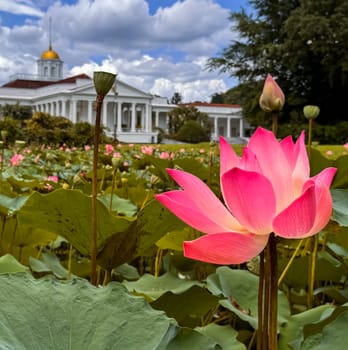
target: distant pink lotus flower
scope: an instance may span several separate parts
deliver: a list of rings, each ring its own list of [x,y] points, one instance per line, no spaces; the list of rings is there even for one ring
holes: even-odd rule
[[[259,254],[265,247],[272,232],[283,238],[298,239],[312,236],[325,227],[330,218],[332,210],[332,200],[329,188],[336,172],[336,168],[327,168],[314,177],[310,177],[310,169],[304,141],[304,132],[294,144],[291,135],[279,143],[273,133],[262,128],[258,128],[243,151],[242,157],[238,157],[234,151],[224,138],[220,138],[220,174],[221,190],[225,204],[223,204],[203,181],[191,174],[180,170],[168,169],[168,173],[179,185],[181,189],[156,195],[157,199],[183,221],[198,230],[207,234],[193,241],[184,242],[184,255],[189,258],[216,264],[238,264],[248,261]]]
[[[344,144],[343,147],[347,150],[348,150],[348,142]]]
[[[58,176],[52,175],[53,176],[49,176],[48,175],[47,180],[53,182],[58,183]]]
[[[327,156],[329,156],[333,155],[333,152],[331,150],[327,150],[326,153]]]
[[[84,148],[85,151],[89,151],[91,148],[91,146],[87,145],[85,145]]]
[[[105,153],[106,155],[110,155],[114,150],[114,147],[110,144],[106,144],[105,147]]]
[[[159,156],[160,159],[168,159],[170,158],[170,154],[166,151],[162,152],[161,152]]]
[[[19,154],[15,154],[11,157],[10,162],[12,166],[19,166],[22,161],[23,161],[24,157],[23,155]]]
[[[154,151],[154,148],[152,146],[148,146],[144,145],[141,148],[141,152],[146,155],[152,155]]]

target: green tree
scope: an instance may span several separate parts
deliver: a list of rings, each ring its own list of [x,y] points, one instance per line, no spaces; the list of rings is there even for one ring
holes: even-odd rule
[[[314,104],[320,106],[321,111],[318,122],[325,124],[334,123],[347,118],[345,99],[348,93],[348,2],[344,0],[291,0],[285,1],[263,0],[249,0],[253,8],[249,15],[245,10],[230,13],[230,19],[233,24],[232,29],[239,33],[238,39],[233,41],[231,45],[223,50],[221,57],[211,58],[208,62],[209,69],[217,69],[223,72],[228,72],[239,78],[240,85],[225,94],[225,101],[231,97],[241,97],[238,103],[242,105],[245,117],[254,124],[267,124],[268,120],[260,110],[257,103],[265,76],[269,73],[273,75],[284,92],[287,100],[280,122],[285,123],[302,121],[302,107],[307,104]]]
[[[170,101],[173,104],[180,104],[182,101],[182,97],[180,93],[179,92],[175,92]]]
[[[193,106],[185,106],[181,107],[174,108],[174,109],[168,113],[169,119],[169,123],[168,127],[169,131],[169,135],[173,137],[178,133],[180,129],[186,122],[191,121],[195,121],[199,123],[202,127],[204,131],[207,135],[210,135],[212,127],[212,123],[208,115],[199,111],[198,109]]]
[[[3,117],[9,117],[18,120],[26,120],[31,118],[33,113],[32,111],[32,107],[30,106],[26,106],[20,105],[18,101],[16,104],[5,104],[4,106],[0,106],[0,115]]]
[[[214,93],[211,97],[211,103],[221,104],[225,103],[224,100],[224,93]]]

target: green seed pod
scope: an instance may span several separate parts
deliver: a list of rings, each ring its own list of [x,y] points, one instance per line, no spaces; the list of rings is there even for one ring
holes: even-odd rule
[[[303,108],[303,110],[304,116],[308,119],[313,119],[317,118],[320,112],[320,110],[318,106],[312,105],[308,105]]]
[[[110,90],[115,82],[116,74],[108,73],[109,72],[97,71],[99,72],[94,72],[93,78],[94,82],[95,90],[96,88],[97,95],[105,96]]]

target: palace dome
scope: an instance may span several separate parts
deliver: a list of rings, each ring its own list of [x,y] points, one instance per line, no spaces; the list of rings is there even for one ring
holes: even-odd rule
[[[51,46],[50,46],[48,50],[43,52],[41,56],[41,59],[44,60],[53,60],[57,59],[59,60],[60,58],[57,52],[53,50]]]

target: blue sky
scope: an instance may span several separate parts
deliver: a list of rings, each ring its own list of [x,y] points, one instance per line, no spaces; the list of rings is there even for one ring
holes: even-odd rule
[[[231,30],[231,23],[228,19],[230,12],[247,6],[247,0],[64,0],[57,1],[46,0],[0,0],[0,85],[8,80],[10,75],[18,73],[36,74],[36,61],[47,48],[49,41],[49,18],[52,17],[52,45],[64,62],[66,76],[83,73],[92,75],[94,70],[105,70],[115,72],[121,80],[142,90],[170,98],[176,92],[181,93],[185,102],[194,101],[208,101],[213,93],[225,91],[235,84],[235,80],[227,75],[222,75],[217,72],[208,72],[205,68],[206,60],[219,54],[238,35]]]

